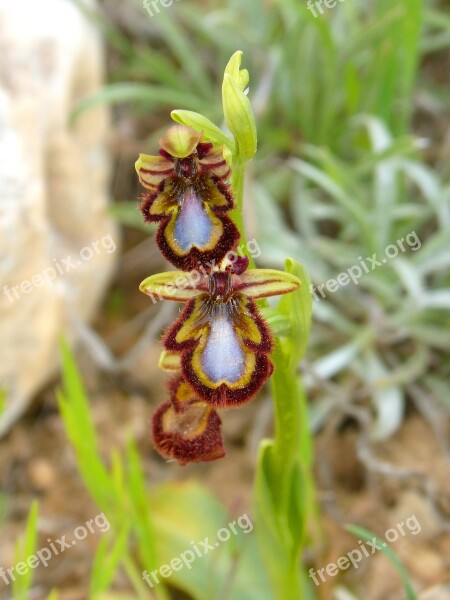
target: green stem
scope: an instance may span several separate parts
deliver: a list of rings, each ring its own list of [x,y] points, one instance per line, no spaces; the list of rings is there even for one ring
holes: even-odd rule
[[[280,348],[276,348],[273,358],[275,368],[272,378],[272,387],[275,409],[275,424],[274,451],[276,463],[281,477],[285,476],[287,466],[300,457],[302,465],[308,472],[309,477],[313,480],[311,472],[313,457],[312,446],[313,442],[308,423],[308,411],[307,402],[300,379],[295,369],[285,368],[286,360]]]
[[[247,243],[245,230],[243,204],[244,204],[244,193],[245,179],[246,161],[240,158],[238,154],[233,158],[232,181],[232,188],[234,193],[236,208],[230,213],[230,217],[234,222],[240,232],[241,236],[240,244],[247,248]],[[255,266],[254,261],[252,256],[248,256],[249,260],[249,268],[254,268]]]
[[[309,428],[308,407],[302,384],[295,368],[287,368],[287,360],[278,344],[272,358],[275,366],[272,383],[275,412],[275,431],[273,449],[273,460],[274,477],[278,485],[272,489],[279,520],[288,512],[287,501],[290,491],[292,468],[296,462],[301,472],[303,502],[299,509],[299,516],[302,520],[302,533],[294,541],[294,546],[290,553],[291,561],[287,562],[283,586],[287,591],[279,596],[285,600],[296,599],[304,588],[300,564],[299,563],[308,531],[307,527],[312,525],[315,534],[320,534],[320,528],[313,473],[313,438]]]
[[[272,387],[275,409],[275,425],[274,450],[278,473],[286,480],[287,467],[296,459],[296,449],[299,444],[301,425],[301,413],[296,374],[286,369],[284,357],[280,348],[276,348],[272,358],[275,366],[272,378]],[[277,491],[282,495],[282,488]]]
[[[273,461],[271,467],[271,476],[262,471],[257,473],[257,481],[267,481],[269,487],[268,491],[273,500],[272,508],[259,514],[260,534],[264,544],[273,540],[277,548],[277,557],[269,557],[263,549],[263,556],[271,576],[275,600],[298,600],[304,590],[300,560],[304,542],[308,517],[314,513],[314,485],[312,475],[312,443],[308,423],[306,399],[297,375],[297,366],[293,357],[288,356],[278,341],[273,355],[274,369],[272,384],[275,412],[275,437],[273,443]],[[232,182],[236,206],[230,215],[241,233],[241,244],[247,245],[245,230],[243,206],[246,162],[238,154],[233,157]],[[293,494],[303,495],[301,503],[297,503],[293,498]],[[257,502],[262,506],[266,506],[263,496],[257,496]],[[269,531],[276,531],[275,540],[271,539]],[[250,257],[250,267],[254,269],[254,260]],[[295,532],[291,528],[292,521],[296,523]],[[293,492],[293,488],[298,484],[298,489]],[[294,473],[300,473],[293,480]],[[296,335],[293,330],[290,335]]]
[[[295,371],[286,367],[286,361],[281,348],[277,347],[272,357],[275,367],[271,382],[275,412],[274,455],[274,478],[278,484],[272,491],[279,520],[285,516],[289,509],[287,505],[290,491],[292,469],[297,460],[300,464],[305,485],[303,491],[307,493],[308,500],[312,494],[309,465],[305,464],[305,456],[303,456],[300,440],[308,428],[305,424],[305,408],[304,396]],[[277,589],[277,597],[284,600],[295,600],[300,596],[301,584],[299,558],[302,551],[304,531],[300,539],[294,539],[292,548],[286,548],[288,560],[286,562],[280,589]],[[305,504],[306,509],[301,517],[306,525],[309,500]]]

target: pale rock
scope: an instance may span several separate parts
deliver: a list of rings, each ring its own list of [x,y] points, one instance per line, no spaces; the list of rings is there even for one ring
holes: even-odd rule
[[[58,369],[58,336],[69,331],[74,320],[87,321],[94,315],[110,278],[117,254],[118,234],[114,223],[108,214],[109,159],[106,150],[106,138],[109,126],[106,108],[96,108],[85,113],[74,126],[69,126],[69,116],[79,99],[98,90],[102,86],[103,66],[103,49],[97,32],[71,0],[0,0],[0,340],[0,388],[6,395],[6,407],[0,417],[0,435],[4,434],[22,413],[38,390]]]

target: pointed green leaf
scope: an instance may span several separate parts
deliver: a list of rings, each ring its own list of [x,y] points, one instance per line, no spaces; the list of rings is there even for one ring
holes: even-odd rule
[[[38,523],[38,502],[34,501],[29,512],[25,532],[24,538],[18,541],[15,548],[15,563],[26,563],[29,557],[34,555],[37,546],[38,530],[37,521]],[[33,574],[33,570],[29,567],[26,572],[13,580],[13,597],[19,599],[25,599],[29,597],[29,593],[31,586]]]
[[[104,536],[99,543],[93,562],[90,580],[90,598],[95,600],[102,594],[107,591],[115,576],[120,564],[122,558],[126,551],[129,532],[129,523],[125,522],[122,528],[114,542],[112,548],[109,548],[110,542],[109,536]]]
[[[388,547],[384,541],[378,538],[371,532],[361,527],[350,524],[346,526],[347,530],[356,536],[372,543],[375,537],[375,543],[379,550],[385,554],[389,559],[399,574],[402,580],[406,594],[407,600],[418,600],[418,597],[415,593],[408,574],[403,564],[396,554]]]
[[[287,295],[280,300],[277,306],[277,310],[280,314],[288,316],[291,322],[291,329],[289,337],[284,337],[280,338],[280,343],[284,354],[289,363],[287,369],[295,368],[305,353],[307,346],[312,317],[312,296],[310,290],[310,282],[308,274],[302,265],[293,259],[287,258],[285,264],[286,274],[296,278],[301,281],[301,286],[292,294]]]

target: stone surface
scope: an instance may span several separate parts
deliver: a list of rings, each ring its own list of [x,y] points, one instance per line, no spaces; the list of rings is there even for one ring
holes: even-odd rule
[[[117,230],[107,211],[109,167],[106,142],[109,124],[105,108],[96,108],[84,114],[73,126],[69,126],[69,117],[79,98],[94,92],[102,85],[103,51],[97,32],[70,0],[0,0],[0,362],[0,388],[6,397],[6,405],[0,417],[0,435],[4,434],[26,407],[39,389],[56,371],[58,364],[58,339],[61,334],[68,333],[74,320],[86,321],[95,313],[111,275],[117,253]]]

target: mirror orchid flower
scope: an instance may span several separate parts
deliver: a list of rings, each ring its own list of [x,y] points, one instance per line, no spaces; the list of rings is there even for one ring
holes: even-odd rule
[[[236,407],[250,400],[261,388],[272,373],[273,367],[269,357],[273,347],[271,331],[255,303],[256,299],[293,292],[301,283],[295,276],[288,273],[270,269],[248,269],[248,257],[237,257],[233,264],[227,258],[207,273],[194,272],[190,274],[174,271],[154,275],[141,282],[140,290],[146,294],[184,303],[185,305],[178,318],[166,331],[163,340],[163,346],[167,356],[178,362],[182,376],[201,400],[214,407],[223,408]]]
[[[141,185],[149,191],[142,197],[141,208],[145,221],[160,223],[155,238],[164,257],[176,267],[183,270],[193,269],[199,264],[214,263],[223,259],[228,252],[234,248],[239,239],[239,231],[226,213],[235,207],[229,182],[230,168],[224,157],[222,147],[213,147],[212,143],[202,141],[202,134],[186,126],[176,125],[168,129],[160,141],[159,156],[140,154],[135,166]]]

